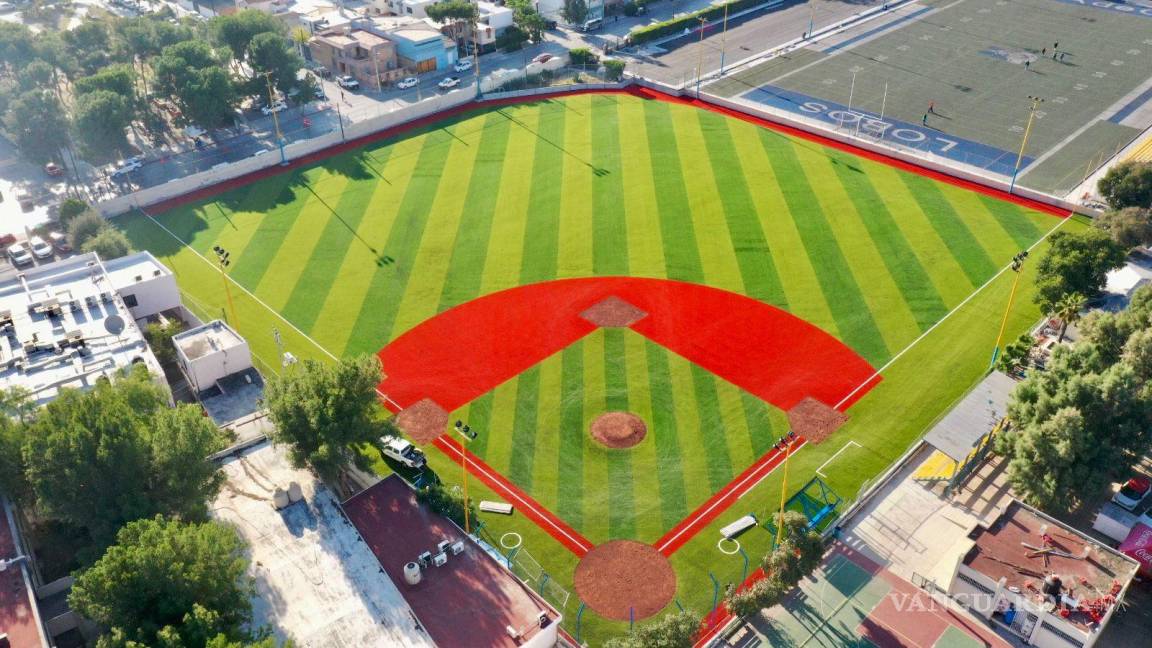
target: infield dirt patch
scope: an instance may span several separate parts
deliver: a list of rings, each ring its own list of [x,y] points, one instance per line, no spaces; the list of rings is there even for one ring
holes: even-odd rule
[[[638,444],[645,438],[647,431],[647,426],[641,418],[628,412],[615,411],[602,414],[593,421],[590,427],[591,436],[598,442],[610,448],[619,449],[630,448]]]
[[[444,432],[448,424],[449,412],[443,408],[431,399],[425,398],[406,408],[397,415],[396,422],[398,427],[414,441],[418,444],[424,445],[432,442]]]
[[[612,540],[594,548],[586,554],[577,565],[574,576],[574,585],[580,599],[599,615],[612,620],[628,621],[631,613],[637,621],[655,615],[672,601],[676,591],[676,575],[668,559],[650,545],[630,540]]]
[[[833,408],[812,397],[806,397],[791,409],[787,413],[792,430],[814,444],[818,444],[826,439],[848,420],[849,416]]]
[[[581,313],[582,318],[599,327],[612,328],[628,327],[647,316],[646,312],[639,308],[616,296],[609,296]]]

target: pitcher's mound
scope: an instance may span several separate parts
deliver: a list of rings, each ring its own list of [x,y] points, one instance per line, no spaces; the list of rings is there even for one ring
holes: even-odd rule
[[[597,417],[590,426],[590,432],[593,438],[600,443],[610,448],[630,448],[640,443],[646,437],[647,427],[643,420],[630,412],[606,412]]]
[[[792,430],[812,443],[817,444],[825,440],[848,420],[848,416],[812,397],[807,397],[787,412]]]
[[[415,442],[421,445],[429,444],[444,432],[448,423],[449,413],[432,399],[425,398],[401,411],[396,418],[396,425]]]
[[[613,540],[595,547],[580,560],[574,573],[574,586],[581,600],[600,615],[613,620],[629,621],[631,611],[637,621],[657,614],[673,600],[676,590],[676,576],[668,559],[652,546],[631,540]]]

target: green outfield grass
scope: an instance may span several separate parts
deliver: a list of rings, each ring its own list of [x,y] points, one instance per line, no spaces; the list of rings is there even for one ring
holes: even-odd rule
[[[582,95],[473,113],[156,216],[163,227],[137,213],[116,220],[137,247],[150,249],[174,270],[190,306],[204,317],[229,316],[267,367],[277,366],[273,327],[296,356],[324,358],[371,352],[437,312],[496,290],[557,278],[614,274],[694,281],[744,294],[793,312],[842,340],[877,367],[894,358],[1059,222],[1055,218],[706,111],[621,95]],[[652,541],[747,465],[787,428],[782,413],[629,331],[599,331],[469,404],[458,413],[482,434],[471,449],[595,541],[622,536]],[[851,438],[864,446],[828,466],[829,482],[848,499],[904,450],[986,367],[1012,278],[1005,273],[888,368],[883,382],[850,410],[851,421],[824,444],[803,448],[791,462],[792,490]],[[715,550],[716,527],[750,511],[767,517],[780,488],[778,471],[674,555],[680,603],[704,612],[712,603],[710,569],[725,582],[740,578],[739,564]],[[611,456],[583,440],[588,420],[601,410],[627,408],[650,416],[655,443]],[[575,557],[527,520],[483,515],[495,537],[514,530],[557,587],[570,589]],[[217,244],[232,252],[233,317],[217,269],[203,258]],[[1017,336],[1036,316],[1026,284],[1008,326]],[[623,627],[585,614],[582,638],[599,639]],[[460,467],[433,451],[430,464],[447,482],[459,482]],[[754,532],[742,538],[751,555],[763,554],[767,541]],[[578,605],[574,598],[564,610],[570,632]],[[495,497],[473,479],[474,496]]]

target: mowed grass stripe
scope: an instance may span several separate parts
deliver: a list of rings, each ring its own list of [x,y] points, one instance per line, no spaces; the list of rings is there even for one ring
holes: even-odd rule
[[[533,489],[532,493],[554,511],[559,497],[556,467],[561,444],[559,425],[560,421],[559,413],[563,396],[561,388],[562,378],[562,357],[557,353],[539,364],[539,383],[537,388],[536,417],[529,432],[533,437],[532,479]]]
[[[467,204],[468,192],[460,186],[435,193],[427,222],[416,247],[414,257],[410,264],[411,268],[392,326],[393,333],[386,339],[391,339],[437,313],[452,253],[457,246],[456,236],[464,213],[475,207]],[[485,127],[457,134],[444,167],[444,174],[454,174],[456,169],[473,169],[483,133],[489,123],[489,114],[461,124],[482,123]]]
[[[909,190],[911,197],[920,205],[922,210],[956,258],[972,286],[979,286],[996,271],[996,266],[978,240],[949,202],[936,182],[911,173],[904,173],[899,176]]]
[[[561,398],[558,412],[560,443],[556,466],[557,481],[560,485],[557,496],[557,514],[575,528],[581,529],[584,519],[582,503],[584,496],[583,462],[586,439],[583,429],[583,396],[585,391],[583,370],[584,358],[582,342],[577,342],[561,352]]]
[[[710,111],[696,111],[707,150],[728,230],[733,255],[739,269],[745,294],[761,301],[786,309],[788,304],[764,232],[757,219],[749,218],[756,210],[739,157],[736,152],[729,124],[731,120]]]
[[[936,290],[927,272],[920,264],[913,250],[866,174],[851,167],[856,161],[842,154],[833,153],[837,163],[833,167],[841,184],[854,205],[857,216],[866,229],[892,279],[898,287],[916,322],[921,333],[946,314],[948,308]]]
[[[755,209],[755,217],[764,231],[769,253],[777,266],[782,283],[781,287],[790,312],[835,336],[839,333],[811,260],[807,255],[795,252],[803,249],[803,243],[795,223],[789,214],[787,205],[769,160],[777,148],[791,145],[785,137],[771,132],[772,137],[761,139],[763,129],[743,122],[735,122],[730,125],[735,152],[747,176],[748,185],[757,189],[751,193]]]
[[[696,365],[690,364],[690,370],[697,407],[699,444],[704,450],[704,455],[707,459],[708,479],[712,492],[718,491],[731,480],[733,474],[733,461],[732,452],[728,445],[728,430],[721,410],[720,399],[713,375]]]
[[[524,490],[532,492],[533,480],[532,470],[535,459],[535,447],[537,420],[537,412],[540,376],[540,366],[536,365],[519,375],[517,394],[511,439],[511,451],[507,476]]]
[[[505,116],[493,111],[487,115],[485,128],[481,138],[469,181],[467,195],[444,281],[437,310],[441,311],[478,297],[496,211],[496,205],[503,188],[502,182],[509,151],[509,136],[513,125]]]
[[[618,450],[606,450],[608,465],[608,481],[605,485],[608,491],[609,507],[609,525],[608,532],[610,538],[629,538],[635,535],[635,514],[631,450]],[[628,378],[630,359],[626,352],[625,341],[625,329],[604,329],[605,396],[605,411],[630,411],[629,400],[630,387],[639,389],[640,385],[629,385]]]
[[[629,275],[629,262],[628,245],[620,141],[620,119],[617,111],[618,101],[615,95],[591,95],[591,127],[595,136],[592,141],[592,165],[597,168],[591,181],[593,203],[592,216],[593,256],[592,270],[594,275]]]
[[[676,391],[673,389],[667,351],[650,341],[645,341],[644,348],[647,362],[650,390],[649,394],[651,417],[648,421],[650,426],[649,432],[657,458],[655,474],[657,480],[661,515],[661,526],[664,531],[672,528],[688,514],[685,479],[682,462],[683,452],[678,433],[678,412]]]
[[[869,178],[881,200],[914,250],[921,265],[928,274],[937,292],[949,310],[967,297],[975,289],[954,252],[942,237],[920,205],[909,193],[909,189],[899,176],[905,172],[877,165],[876,169],[870,169]]]
[[[658,202],[654,182],[645,123],[645,111],[642,103],[622,100],[613,94],[612,99],[618,103],[619,145],[621,155],[620,172],[623,189],[622,205],[626,216],[626,244],[630,274],[634,276],[659,278],[667,275],[658,211]]]
[[[975,192],[964,191],[951,187],[943,187],[943,193],[956,212],[961,215],[969,229],[978,234],[977,239],[988,255],[994,266],[993,271],[1009,263],[1012,256],[1021,249],[1014,238],[1001,221],[994,216]]]
[[[358,237],[356,232],[370,208],[374,188],[380,181],[373,173],[370,178],[356,180],[342,192],[335,206],[336,214],[327,222],[298,278],[282,310],[286,318],[305,331],[312,327],[337,276],[339,267],[351,246],[361,246],[371,252],[366,241]],[[385,145],[375,157],[374,166],[384,167],[393,148]]]
[[[340,288],[328,292],[312,327],[308,331],[319,343],[337,355],[342,355],[352,335],[363,337],[365,332],[354,330],[375,274],[385,271],[378,265],[386,243],[392,236],[401,214],[394,206],[399,204],[421,157],[428,135],[421,135],[401,140],[393,145],[387,163],[382,170],[382,176],[391,179],[389,183],[381,182],[377,184],[369,202],[369,210],[355,233],[367,244],[349,246],[331,286]]]
[[[609,483],[608,452],[604,447],[590,442],[587,434],[582,434],[582,446],[585,454],[583,479],[586,484],[582,501],[584,512],[584,522],[583,529],[587,537],[597,544],[608,538],[610,514],[610,494],[605,486]],[[605,362],[605,329],[598,329],[583,338],[583,381],[582,420],[579,428],[582,432],[588,429],[592,421],[605,410],[607,372]]]
[[[705,281],[708,285],[742,294],[746,292],[732,245],[732,240],[723,212],[720,208],[721,200],[714,177],[716,171],[706,153],[706,138],[698,118],[699,110],[685,106],[674,106],[671,112],[678,149],[690,153],[680,156],[683,176],[687,181],[685,188],[689,201],[688,207],[693,221]]]
[[[562,103],[566,108],[563,150],[562,187],[560,192],[559,229],[556,265],[557,277],[587,277],[593,273],[593,249],[594,227],[589,226],[593,221],[593,193],[592,182],[595,178],[590,160],[592,155],[591,104],[592,95],[578,95],[567,99]]]
[[[976,197],[988,212],[995,218],[1014,241],[1020,250],[1026,249],[1042,236],[1045,230],[1043,226],[1046,221],[1051,223],[1051,218],[1035,212],[1029,212],[1018,205],[981,194]]]
[[[477,447],[477,454],[502,475],[509,476],[509,467],[513,454],[513,433],[516,416],[520,378],[516,377],[503,383],[490,393],[493,394],[490,419],[490,437],[481,455]]]
[[[647,359],[647,339],[631,331],[625,331],[624,339],[627,364],[628,405],[631,412],[642,419],[648,427],[648,434],[641,443],[627,451],[632,467],[632,489],[631,494],[635,521],[634,538],[648,543],[658,538],[670,527],[663,526],[660,482],[657,475],[661,466],[654,437],[652,403],[652,380]]]
[[[704,277],[697,241],[686,193],[669,107],[665,102],[643,102],[654,185],[656,193],[667,277],[671,279],[701,283]]]
[[[491,417],[493,402],[493,392],[488,392],[469,403],[464,411],[460,420],[470,426],[477,434],[476,439],[466,443],[469,450],[479,456],[483,456],[493,433],[491,425]]]
[[[535,145],[530,177],[531,182],[520,270],[519,285],[534,283],[555,278],[557,271],[557,257],[559,245],[559,224],[563,184],[560,172],[565,163],[563,150],[566,118],[566,110],[561,102],[552,100],[539,109],[538,122],[533,132],[524,125],[517,126],[526,136],[534,136]]]
[[[669,372],[671,388],[674,394],[676,425],[675,430],[680,451],[680,456],[662,456],[662,470],[672,470],[674,474],[681,474],[688,508],[694,508],[714,492],[711,487],[711,458],[703,441],[700,428],[701,419],[691,364],[683,358],[665,350]]]
[[[784,196],[803,243],[803,248],[810,260],[820,282],[823,294],[834,317],[841,339],[855,351],[874,364],[878,364],[890,356],[888,348],[840,246],[835,233],[821,209],[820,203],[799,160],[797,150],[792,147],[776,147],[770,135],[762,135],[777,151],[770,159]]]
[[[345,175],[329,174],[323,178],[323,192],[311,187],[310,193],[314,192],[308,206],[295,220],[269,265],[277,269],[273,274],[266,272],[254,291],[274,309],[282,313],[307,264],[300,261],[311,257],[322,234],[329,223],[334,220],[333,207],[348,189],[349,181]]]
[[[337,355],[352,355],[375,352],[390,339],[399,303],[409,280],[426,224],[431,214],[433,203],[429,198],[438,194],[442,180],[450,175],[447,164],[454,148],[463,146],[448,132],[454,125],[429,133],[397,211],[397,217],[381,253],[393,260],[374,273],[361,305],[359,315],[353,327],[354,334]]]
[[[753,462],[757,455],[754,451],[742,400],[743,390],[717,376],[699,367],[700,373],[710,378],[713,385],[721,428],[717,431],[722,432],[722,439],[730,464],[730,472],[733,477]]]
[[[523,180],[532,176],[537,138],[530,133],[537,128],[538,107],[533,106],[504,107],[496,112],[507,121],[509,132],[505,158],[492,217],[492,225],[485,256],[478,294],[482,295],[518,285],[525,248],[526,215],[529,209],[532,184]]]
[[[763,456],[783,434],[788,426],[785,418],[783,426],[778,427],[774,421],[773,408],[761,399],[741,390],[740,396],[747,428],[750,446],[755,457]]]

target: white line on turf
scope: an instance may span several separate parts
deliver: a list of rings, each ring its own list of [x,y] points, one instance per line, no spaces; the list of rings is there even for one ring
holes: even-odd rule
[[[824,468],[843,452],[851,446],[855,445],[857,447],[863,447],[862,445],[853,440],[849,440],[845,445],[821,465],[815,472],[818,476],[825,477],[827,476],[822,472]]]

